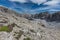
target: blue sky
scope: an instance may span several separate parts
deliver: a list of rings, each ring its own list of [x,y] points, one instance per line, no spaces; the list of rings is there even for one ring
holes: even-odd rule
[[[48,11],[49,12],[53,12],[60,11],[60,0],[0,0],[0,5],[5,6],[12,9],[13,10],[15,10],[22,13],[36,13]]]

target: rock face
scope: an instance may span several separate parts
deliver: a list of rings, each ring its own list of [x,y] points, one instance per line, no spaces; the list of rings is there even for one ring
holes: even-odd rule
[[[50,14],[47,12],[41,12],[43,13],[36,14],[35,13],[34,18],[39,19],[43,19],[49,21],[60,21],[60,12],[55,12],[57,13]]]
[[[47,12],[43,12],[38,14],[20,14],[20,17],[23,17],[29,20],[39,19],[43,19],[47,21],[51,21],[49,22],[54,21],[60,22],[60,11],[58,12],[56,12],[51,14]]]
[[[44,20],[37,20],[31,21],[33,20],[29,20],[25,18],[18,16],[18,14],[16,14],[13,10],[13,13],[10,9],[9,12],[4,12],[7,10],[4,11],[2,11],[6,8],[3,8],[1,9],[0,10],[3,10],[1,11],[0,12],[0,24],[1,28],[3,26],[9,26],[7,27],[12,28],[12,31],[10,32],[0,31],[0,40],[60,40],[60,30],[53,28],[49,28],[49,24]],[[47,13],[47,15],[48,15],[48,14]]]

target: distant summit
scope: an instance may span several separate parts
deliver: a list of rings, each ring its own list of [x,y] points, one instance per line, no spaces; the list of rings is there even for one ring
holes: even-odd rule
[[[48,13],[49,12],[44,12],[37,14],[34,15],[34,18],[39,19],[43,19],[49,21],[60,21],[60,11],[56,12],[52,14]]]
[[[33,14],[25,13],[21,14],[16,12],[15,11],[3,6],[0,6],[0,12],[2,12],[12,14],[16,14],[18,16],[23,17],[30,20],[39,19],[43,19],[47,21],[60,21],[60,11],[53,13],[50,14],[49,12],[44,12]]]

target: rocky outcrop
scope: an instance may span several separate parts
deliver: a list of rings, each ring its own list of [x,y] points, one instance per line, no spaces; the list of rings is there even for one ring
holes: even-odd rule
[[[3,26],[8,26],[10,28],[11,31],[10,32],[2,31],[0,30],[0,40],[60,40],[60,30],[54,28],[49,28],[48,26],[50,26],[50,25],[48,25],[47,21],[44,20],[39,20],[39,21],[38,20],[28,20],[28,19],[24,18],[25,16],[24,17],[17,16],[15,13],[10,10],[10,12],[7,12],[7,13],[6,12],[2,12],[2,11],[0,12],[0,19],[3,20],[0,22],[0,24],[2,28],[2,24]],[[43,16],[47,16],[45,18],[48,17],[48,14],[47,15],[46,14],[44,15]],[[4,21],[7,21],[7,22],[4,22]],[[28,18],[30,18],[27,16]],[[10,13],[12,13],[10,14]],[[3,8],[2,8],[3,9]],[[42,15],[42,14],[41,15]],[[41,16],[42,17],[42,16]],[[44,17],[43,17],[44,18]]]
[[[59,23],[60,19],[60,12],[56,12],[52,14],[50,14],[47,12],[43,12],[38,14],[33,15],[35,19],[43,19],[49,21],[58,21]]]

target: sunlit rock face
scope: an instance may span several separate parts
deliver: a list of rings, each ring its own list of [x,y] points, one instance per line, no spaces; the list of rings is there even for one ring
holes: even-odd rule
[[[41,19],[28,20],[28,19],[30,16],[27,18],[25,16],[22,17],[22,14],[16,14],[16,12],[4,7],[1,7],[0,10],[2,10],[2,11],[0,11],[0,40],[60,40],[60,30],[57,29],[57,28],[54,28],[53,26],[55,25],[51,25],[51,23],[49,24],[50,23],[44,20]],[[5,9],[8,9],[8,10],[5,10]],[[8,30],[6,30],[7,28]],[[3,28],[1,29],[1,28]],[[47,14],[48,15],[48,14]],[[53,28],[52,28],[53,27]]]

